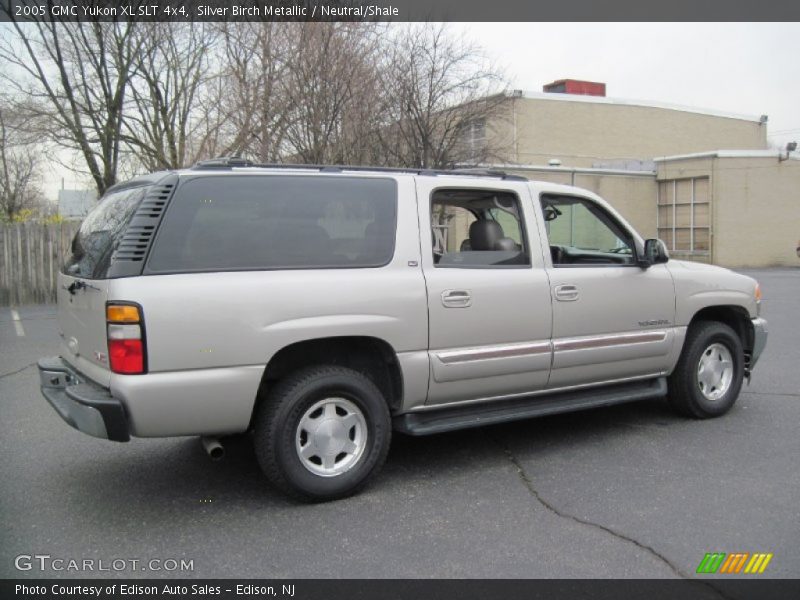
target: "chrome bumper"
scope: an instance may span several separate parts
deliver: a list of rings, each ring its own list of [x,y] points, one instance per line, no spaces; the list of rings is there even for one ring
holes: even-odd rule
[[[754,335],[754,341],[751,360],[750,363],[750,368],[754,367],[763,351],[767,341],[768,334],[767,321],[764,319],[759,317],[752,320]]]

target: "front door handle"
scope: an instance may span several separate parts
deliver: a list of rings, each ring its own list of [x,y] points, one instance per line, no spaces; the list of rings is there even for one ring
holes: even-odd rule
[[[471,295],[469,290],[445,290],[441,295],[442,304],[446,307],[451,308],[465,308],[471,306]]]
[[[556,299],[560,301],[576,301],[579,297],[579,292],[577,286],[569,284],[555,286],[554,290]]]

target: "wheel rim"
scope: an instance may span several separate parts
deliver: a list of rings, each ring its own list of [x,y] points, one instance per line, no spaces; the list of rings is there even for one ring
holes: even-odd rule
[[[344,398],[332,397],[315,402],[304,414],[297,425],[295,438],[297,455],[305,468],[316,475],[327,477],[337,476],[351,469],[358,463],[364,452],[367,440],[367,427],[365,418],[361,410],[352,402]]]
[[[705,398],[712,401],[718,400],[724,396],[730,387],[733,379],[733,363],[732,356],[727,347],[719,343],[713,343],[702,354],[698,364],[697,377],[699,389]]]

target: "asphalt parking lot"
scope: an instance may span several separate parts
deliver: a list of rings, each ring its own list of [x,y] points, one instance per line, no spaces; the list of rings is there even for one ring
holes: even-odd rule
[[[721,419],[699,422],[675,416],[663,401],[651,401],[423,438],[396,436],[382,476],[360,496],[322,505],[303,505],[285,499],[266,485],[246,438],[231,443],[224,461],[211,463],[196,438],[141,440],[120,444],[90,438],[66,426],[39,393],[35,360],[58,352],[54,306],[17,307],[18,322],[8,307],[0,307],[0,578],[49,576],[335,578],[343,577],[488,578],[690,578],[706,552],[767,552],[775,554],[763,577],[798,578],[800,567],[800,269],[747,271],[761,281],[765,297],[763,313],[770,323],[770,340],[751,381],[731,413]],[[127,568],[118,572],[17,571],[13,563],[19,554],[46,554],[63,559],[192,559],[192,572],[152,572]]]

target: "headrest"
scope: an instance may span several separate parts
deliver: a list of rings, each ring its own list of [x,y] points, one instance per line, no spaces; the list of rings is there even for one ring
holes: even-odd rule
[[[490,251],[495,249],[495,245],[504,235],[503,229],[497,221],[487,220],[477,220],[471,224],[469,231],[469,236],[472,250],[477,251]]]

